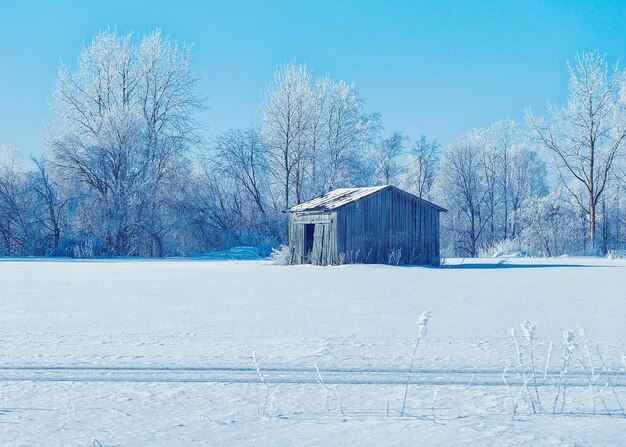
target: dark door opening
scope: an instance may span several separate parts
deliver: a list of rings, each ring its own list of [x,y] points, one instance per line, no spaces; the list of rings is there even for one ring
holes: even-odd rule
[[[308,262],[310,259],[311,253],[313,249],[314,241],[314,236],[315,224],[304,224],[304,240],[305,256]]]

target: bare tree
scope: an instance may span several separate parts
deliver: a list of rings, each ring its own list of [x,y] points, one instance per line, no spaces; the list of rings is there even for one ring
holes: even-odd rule
[[[553,119],[552,123],[529,116],[529,122],[539,140],[554,156],[564,186],[587,216],[589,242],[593,249],[595,243],[597,207],[610,180],[615,161],[621,151],[626,135],[626,116],[620,96],[623,80],[623,72],[616,68],[610,72],[605,56],[596,51],[589,53],[585,53],[578,57],[574,66],[568,64],[569,80],[569,95],[567,104],[562,107],[550,106],[549,110]],[[585,190],[586,199],[582,199],[570,185],[571,178]]]
[[[454,240],[454,251],[462,255],[473,257],[477,256],[484,230],[489,220],[485,206],[485,202],[488,192],[482,173],[482,138],[480,134],[472,133],[448,147],[444,153],[442,164],[442,174],[439,179],[439,185],[440,195],[444,203],[449,209],[449,216],[444,217],[450,221],[446,228],[452,233]]]
[[[209,165],[205,168],[222,178],[226,177],[232,180],[238,189],[242,191],[248,205],[243,207],[252,216],[249,216],[257,230],[272,232],[267,209],[271,204],[267,197],[270,193],[267,176],[268,164],[267,149],[256,130],[252,129],[230,129],[217,138],[214,150],[210,154],[210,158],[204,162]],[[257,213],[260,218],[254,218]],[[270,208],[270,212],[276,211]]]
[[[508,119],[503,120],[499,120],[492,124],[487,131],[487,137],[492,148],[493,162],[495,163],[496,175],[495,181],[499,189],[498,193],[502,208],[502,220],[503,238],[508,240],[509,234],[509,225],[510,205],[511,199],[510,194],[511,172],[511,150],[518,141],[519,133],[519,126],[515,121]]]
[[[491,136],[489,130],[485,131],[476,131],[474,137],[475,143],[479,149],[481,156],[480,168],[483,178],[483,182],[485,189],[485,200],[484,204],[486,217],[488,224],[484,244],[491,247],[499,238],[499,231],[497,219],[498,214],[504,201],[504,191],[500,186],[503,184],[502,179],[505,175],[505,170],[504,160],[498,146],[489,141]]]
[[[378,143],[375,147],[376,177],[378,181],[385,185],[394,183],[396,178],[400,172],[400,168],[397,162],[397,158],[403,153],[406,138],[400,131],[394,131],[386,137],[380,137]]]
[[[26,176],[18,167],[16,159],[16,152],[11,148],[4,146],[0,146],[0,253],[7,255],[22,255],[27,254],[29,239],[27,232],[28,223],[26,216],[28,205],[25,199],[27,186]]]
[[[430,199],[431,191],[438,173],[440,153],[441,146],[437,140],[429,140],[426,136],[422,135],[414,144],[406,161],[404,171],[401,177],[401,185],[408,191],[416,194],[417,196]]]
[[[47,160],[43,157],[37,159],[33,157],[32,160],[36,169],[32,174],[31,187],[35,196],[33,212],[36,220],[37,225],[43,233],[42,238],[42,242],[45,247],[44,252],[46,255],[55,253],[61,240],[62,234],[65,224],[65,210],[66,206],[71,199],[71,196],[62,197],[60,193],[60,187],[56,181],[52,179],[48,170],[48,165]]]

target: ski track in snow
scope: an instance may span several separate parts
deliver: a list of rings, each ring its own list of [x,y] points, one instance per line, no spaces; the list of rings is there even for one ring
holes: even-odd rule
[[[165,366],[155,367],[111,366],[0,366],[0,382],[104,382],[199,383],[262,383],[254,367],[217,366],[213,367],[173,367]],[[411,372],[410,384],[414,385],[457,386],[461,385],[495,387],[505,386],[502,370],[488,369],[421,369]],[[405,385],[407,376],[407,370],[388,368],[327,368],[319,370],[326,384],[367,385]],[[318,378],[315,368],[300,367],[266,366],[260,369],[267,383],[274,384],[316,384]],[[626,371],[614,370],[600,373],[598,378],[602,381],[608,376],[613,387],[626,387]],[[567,377],[569,387],[589,387],[589,378],[583,372],[568,372]],[[507,370],[506,377],[509,386],[520,386],[524,384],[521,371]],[[543,372],[536,371],[537,379],[542,383],[551,384],[558,379],[560,371],[550,370],[544,382]]]

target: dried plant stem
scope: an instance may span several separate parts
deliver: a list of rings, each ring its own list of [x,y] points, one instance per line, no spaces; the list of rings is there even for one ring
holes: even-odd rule
[[[536,375],[536,371],[534,355],[534,347],[532,341],[532,336],[526,337],[528,345],[528,350],[530,358],[531,364],[531,376],[535,393],[536,403],[537,408],[535,409],[539,412],[541,412],[541,405],[537,380]],[[533,403],[533,409],[535,407]]]
[[[502,378],[507,390],[508,395],[511,401],[512,408],[511,410],[513,416],[517,413],[517,403],[512,394],[512,392],[508,382],[506,378],[506,374],[509,367],[509,365],[507,365],[504,369],[502,373]],[[505,411],[506,409],[506,403],[505,405]]]
[[[407,374],[407,379],[405,385],[402,408],[401,411],[401,416],[404,416],[410,381],[410,379],[418,348],[422,338],[426,335],[429,320],[431,316],[428,311],[424,311],[419,317],[417,323],[418,329],[418,333],[415,345],[412,353],[410,359],[410,363],[409,368]]]
[[[587,369],[583,362],[579,359],[577,359],[577,363],[579,364],[585,375],[585,377],[589,386],[591,397],[593,412],[594,416],[597,412],[596,403],[596,399],[600,400],[608,414],[609,410],[605,401],[601,396],[597,388],[597,376],[592,376]]]
[[[563,413],[565,405],[565,399],[567,384],[567,377],[571,358],[575,345],[572,331],[564,330],[563,335],[564,343],[565,347],[563,361],[560,371],[558,382],[553,405],[553,413],[557,413],[557,407],[560,396],[562,398],[560,412]]]
[[[401,416],[404,416],[410,381],[412,371],[415,360],[417,350],[421,341],[421,337],[418,336],[414,348],[413,353],[411,354],[409,367],[406,380],[404,392],[403,401],[401,412]]]
[[[257,360],[255,351],[253,351],[252,356],[256,371],[266,391],[265,399],[262,408],[261,412],[261,416],[266,417],[275,399],[275,395],[278,390],[278,387],[276,387],[272,390],[268,385],[262,373],[259,365]]]
[[[612,393],[617,404],[621,412],[623,417],[626,417],[626,414],[623,406],[615,390],[615,387],[610,377],[609,372],[603,357],[600,351],[599,345],[596,348],[597,354],[601,362],[603,370],[605,374],[607,385],[609,385]],[[622,361],[624,361],[624,356],[622,356]]]
[[[337,401],[341,415],[345,415],[341,399],[336,386],[331,388],[325,383],[321,374],[318,366],[315,361],[316,376],[316,380],[324,390],[325,394],[326,407],[327,411],[330,411],[330,400],[329,396],[332,395]]]
[[[518,342],[517,335],[514,329],[510,329],[510,333],[514,341],[515,346],[517,355],[518,364],[520,368],[523,382],[523,387],[530,401],[533,413],[537,413],[536,403],[535,405],[534,399],[530,390],[528,384],[530,380],[526,373],[526,368],[524,365],[523,359],[520,346]]]
[[[595,368],[592,360],[589,346],[585,328],[583,326],[579,326],[578,328],[583,344],[590,372],[590,378],[582,362],[578,361],[581,365],[585,371],[588,380],[591,396],[593,409],[593,413],[596,414],[596,398],[600,397],[597,390],[597,377],[595,373]]]
[[[433,394],[431,406],[431,412],[432,420],[435,424],[436,423],[435,412],[435,407],[436,399],[438,395],[438,391],[436,388],[433,392]]]
[[[551,341],[550,339],[549,345],[548,352],[544,369],[544,373],[542,381],[542,385],[546,385],[545,384],[547,378],[551,356],[553,345],[552,339]]]

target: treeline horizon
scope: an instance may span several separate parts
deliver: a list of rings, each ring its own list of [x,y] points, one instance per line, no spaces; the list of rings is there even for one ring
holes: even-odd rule
[[[45,137],[45,152],[24,169],[16,161],[16,151],[0,145],[0,256],[143,257],[191,256],[243,245],[258,247],[264,255],[288,242],[285,209],[337,188],[392,184],[449,210],[442,215],[441,244],[443,256],[490,256],[523,251],[533,256],[603,254],[624,249],[626,242],[626,73],[617,66],[609,67],[605,55],[597,51],[580,54],[567,68],[569,77],[567,103],[547,106],[547,119],[527,110],[523,123],[503,118],[482,129],[472,129],[444,147],[434,135],[407,135],[400,129],[385,129],[381,114],[368,110],[354,83],[316,75],[308,66],[291,61],[277,67],[262,100],[260,121],[253,127],[228,129],[210,141],[203,140],[197,113],[207,107],[207,100],[198,89],[199,76],[190,69],[191,48],[180,46],[157,31],[140,38],[105,30],[84,47],[74,68],[61,64],[56,80],[52,105],[52,124]]]

